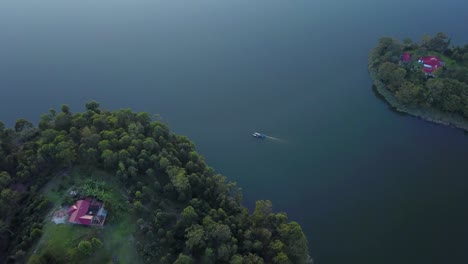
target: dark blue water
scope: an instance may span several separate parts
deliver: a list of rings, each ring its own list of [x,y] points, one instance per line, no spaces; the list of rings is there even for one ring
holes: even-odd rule
[[[135,110],[159,113],[175,132],[189,136],[210,165],[243,188],[246,205],[251,208],[257,199],[272,199],[276,211],[286,211],[291,219],[299,222],[307,234],[311,254],[317,263],[468,263],[468,214],[467,205],[468,137],[460,131],[428,123],[392,112],[372,91],[367,69],[367,54],[382,35],[417,38],[443,30],[457,43],[468,43],[468,2],[458,0],[368,1],[288,1],[272,0],[246,1],[150,1],[92,0],[76,1],[43,0],[39,1],[1,1],[0,6],[0,119],[11,125],[20,117],[36,120],[50,108],[65,103],[77,111],[82,111],[84,102],[96,98],[104,108],[113,109],[129,107]],[[255,130],[281,139],[281,141],[258,141],[249,136]]]

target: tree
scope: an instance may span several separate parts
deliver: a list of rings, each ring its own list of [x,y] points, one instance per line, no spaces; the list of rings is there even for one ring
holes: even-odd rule
[[[136,117],[138,122],[143,125],[145,126],[149,125],[151,121],[151,117],[149,113],[145,112],[139,112]]]
[[[264,260],[257,255],[256,254],[248,253],[248,255],[244,256],[243,264],[263,264],[264,262]]]
[[[75,160],[76,158],[76,154],[75,145],[73,141],[69,140],[70,141],[62,142],[58,143],[55,148],[56,152],[55,156],[57,160],[57,161],[66,166],[70,166]]]
[[[70,109],[68,105],[62,104],[61,107],[61,111],[64,113],[69,115],[70,113],[71,115]]]
[[[400,89],[397,90],[395,94],[396,98],[401,102],[406,105],[417,105],[421,104],[424,100],[423,95],[423,87],[420,85],[405,81],[401,86]]]
[[[87,125],[87,121],[82,113],[78,113],[74,115],[72,119],[72,126],[78,128],[76,129],[81,129],[85,127]]]
[[[256,201],[256,206],[252,216],[252,219],[254,223],[254,225],[260,226],[264,226],[267,217],[271,214],[272,214],[272,202],[268,200],[259,200],[261,201]]]
[[[403,44],[406,49],[409,49],[413,47],[413,42],[411,38],[407,38],[403,39]]]
[[[155,140],[152,138],[148,138],[150,137],[146,138],[143,142],[143,145],[144,149],[150,152],[154,150],[155,150],[157,144]]]
[[[195,210],[192,206],[188,206],[182,211],[181,215],[185,222],[189,224],[190,224],[195,222],[198,218],[198,216]]]
[[[30,236],[30,237],[34,239],[39,238],[42,234],[42,230],[37,228],[35,228],[31,231]]]
[[[0,237],[4,236],[4,234],[5,236],[7,232],[8,233],[12,236],[15,234],[10,230],[8,225],[2,220],[0,218]]]
[[[380,78],[386,85],[388,89],[392,91],[396,91],[404,81],[405,76],[407,71],[403,68],[393,63],[388,62],[384,62],[386,63],[381,64],[378,70],[378,74]]]
[[[185,235],[186,240],[185,243],[188,249],[191,250],[197,251],[198,250],[202,250],[205,246],[205,232],[202,226],[198,225],[193,225],[191,226],[185,230],[186,234]]]
[[[222,242],[229,241],[232,235],[229,226],[228,226],[224,224],[220,224],[216,223],[214,226],[214,228],[212,231],[211,236],[215,241]]]
[[[223,243],[217,247],[217,260],[220,261],[225,262],[229,260],[230,256],[230,250],[228,246],[224,243]]]
[[[111,149],[111,145],[109,140],[105,139],[100,141],[99,141],[98,145],[98,149],[102,152],[106,150],[107,150]]]
[[[8,202],[7,204],[10,206],[17,205],[17,203],[20,197],[20,194],[17,192],[13,190],[6,188],[1,191],[0,196],[1,200],[5,201],[9,201]]]
[[[100,106],[99,103],[93,100],[94,101],[87,102],[85,105],[86,110],[97,113],[100,113],[99,106]]]
[[[25,130],[31,129],[33,126],[33,124],[27,120],[23,118],[19,118],[15,123],[15,131],[19,133],[19,132],[23,132]]]
[[[101,241],[97,238],[92,238],[91,241],[92,246],[94,249],[98,249],[102,247],[103,245]]]
[[[215,261],[215,254],[213,248],[208,247],[208,248],[205,249],[204,256],[202,262],[203,263],[214,263]]]
[[[308,257],[307,244],[307,240],[299,224],[293,221],[287,224],[284,224],[279,227],[278,231],[280,235],[281,239],[286,245],[286,252],[290,260],[295,263],[305,263]]]
[[[101,155],[101,159],[103,160],[104,166],[106,168],[111,169],[109,168],[114,168],[118,161],[117,156],[113,151],[107,149],[103,151]]]
[[[0,188],[4,188],[4,187],[8,186],[11,180],[11,178],[8,172],[4,171],[0,172]]]
[[[242,264],[243,262],[243,257],[241,255],[235,254],[237,255],[234,255],[231,259],[229,263],[232,264]]]
[[[402,50],[401,46],[397,40],[393,38],[387,37],[382,37],[379,41],[377,47],[372,50],[370,57],[371,65],[375,66],[384,62],[389,62],[398,63]]]
[[[174,263],[175,264],[189,264],[193,263],[193,261],[191,257],[183,254],[181,252],[178,257]]]
[[[464,62],[468,62],[468,52],[467,52],[463,54],[462,59]]]
[[[72,124],[72,116],[68,113],[62,112],[58,114],[57,114],[55,118],[55,129],[59,130],[63,130],[68,131],[70,128]]]
[[[293,262],[291,262],[286,254],[282,252],[279,252],[273,259],[273,263],[276,264],[290,264]]]
[[[431,36],[426,34],[427,35],[423,35],[420,39],[420,45],[427,48],[430,48],[430,43],[432,39]]]
[[[432,39],[431,38],[427,44],[427,47],[431,50],[438,51],[444,53],[447,49],[450,44],[450,40],[451,41],[448,36],[444,33],[442,32],[438,32]]]
[[[141,195],[141,191],[136,191],[135,194],[135,198],[139,200],[140,198],[141,200],[142,193]]]
[[[93,247],[91,243],[92,242],[86,241],[81,241],[78,245],[78,251],[82,254],[86,256],[90,256],[93,252]]]
[[[159,162],[159,164],[161,168],[161,169],[165,170],[170,164],[170,162],[166,157],[162,157]]]
[[[178,191],[180,200],[185,200],[190,194],[189,189],[190,191],[190,184],[187,177],[185,173],[185,169],[180,168],[176,167],[172,167],[168,172],[172,184],[176,189]]]

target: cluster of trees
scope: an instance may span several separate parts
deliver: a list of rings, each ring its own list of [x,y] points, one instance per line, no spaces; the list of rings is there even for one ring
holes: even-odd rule
[[[373,49],[370,55],[369,66],[370,70],[376,72],[379,78],[385,85],[387,89],[393,93],[398,101],[403,104],[414,107],[431,107],[442,111],[460,114],[468,118],[468,45],[450,47],[450,40],[445,33],[437,33],[434,37],[424,36],[419,43],[415,43],[410,39],[406,39],[401,43],[397,40],[392,38],[386,37],[381,38],[376,48]],[[435,55],[442,58],[447,65],[437,70],[434,74],[436,78],[425,76],[421,69],[423,67],[417,62],[417,58],[429,55]],[[412,58],[409,63],[402,63],[400,57],[403,52],[407,52],[411,53]]]
[[[27,261],[28,264],[37,264],[60,263],[81,263],[88,262],[86,258],[90,257],[103,247],[103,243],[97,238],[94,237],[90,239],[85,239],[72,246],[69,251],[63,250],[58,250],[55,248],[48,247],[41,251],[41,254],[32,255]],[[108,256],[102,256],[104,258],[96,258],[93,260],[99,260],[101,263],[111,258]]]
[[[65,104],[58,113],[54,109],[41,116],[38,127],[23,119],[17,121],[14,129],[5,129],[2,123],[0,134],[1,143],[0,156],[0,182],[2,196],[19,196],[15,198],[8,198],[9,202],[27,197],[38,197],[37,190],[51,178],[52,173],[78,164],[109,171],[125,186],[127,203],[131,207],[137,223],[136,244],[144,262],[153,263],[305,263],[309,260],[306,237],[297,222],[289,222],[285,213],[273,213],[270,201],[258,201],[252,215],[241,205],[242,195],[240,189],[213,170],[195,150],[194,144],[185,137],[171,133],[165,124],[153,120],[148,113],[136,113],[128,109],[112,111],[101,110],[98,103],[94,101],[86,104],[86,112],[73,114]],[[0,230],[8,242],[1,248],[4,259],[8,253],[10,263],[18,260],[17,251],[23,254],[33,242],[19,246],[28,240],[11,232]],[[4,229],[30,230],[33,226],[40,231],[37,225],[42,221],[40,213],[28,212],[38,217],[30,225],[13,221],[15,217],[23,216],[22,209],[18,207],[8,214],[4,214],[3,202],[0,207]],[[88,185],[86,191],[99,192],[98,186]],[[23,195],[14,188],[19,185],[23,186]],[[33,210],[43,210],[36,206]]]
[[[23,262],[27,251],[42,234],[42,223],[44,214],[50,209],[50,204],[38,191],[39,187],[48,180],[49,168],[43,167],[41,163],[37,161],[36,156],[38,147],[33,138],[37,138],[40,133],[38,129],[33,127],[31,123],[23,119],[19,119],[16,123],[14,129],[5,127],[4,123],[0,122],[0,262],[4,262],[8,259],[9,262]]]

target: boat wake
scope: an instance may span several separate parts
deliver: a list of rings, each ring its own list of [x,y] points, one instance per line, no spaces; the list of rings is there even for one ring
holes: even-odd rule
[[[281,139],[269,136],[262,133],[256,132],[255,132],[251,135],[254,137],[260,139],[268,139],[278,141],[282,141]]]

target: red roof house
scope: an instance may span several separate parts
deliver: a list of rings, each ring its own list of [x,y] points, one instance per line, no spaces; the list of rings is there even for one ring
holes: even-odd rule
[[[443,67],[443,63],[438,57],[434,56],[426,56],[418,59],[418,62],[422,64],[423,64],[423,66],[422,70],[427,74],[432,74],[432,72],[441,67],[442,65]]]
[[[411,55],[407,52],[405,52],[405,54],[404,52],[402,56],[401,54],[401,60],[406,63],[410,62],[411,58]]]
[[[103,203],[91,198],[87,198],[84,200],[79,200],[67,210],[69,215],[70,213],[69,222],[74,224],[89,225],[93,225],[102,226],[108,213],[104,210]]]

